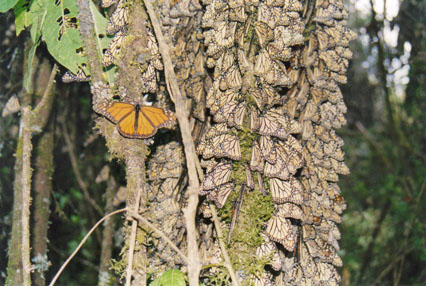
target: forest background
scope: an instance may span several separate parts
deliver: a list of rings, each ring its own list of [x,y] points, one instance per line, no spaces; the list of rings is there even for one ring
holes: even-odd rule
[[[349,110],[346,114],[348,125],[338,132],[344,138],[346,158],[351,174],[342,178],[340,184],[347,206],[340,229],[342,233],[340,254],[344,262],[344,268],[340,269],[345,285],[425,285],[426,277],[426,224],[424,212],[426,201],[424,193],[426,186],[426,114],[426,28],[425,23],[426,3],[420,0],[410,1],[371,1],[350,1],[345,4],[349,14],[349,27],[359,35],[350,45],[354,55],[348,71],[348,83],[341,88]],[[124,174],[117,160],[109,163],[104,139],[93,131],[95,115],[91,108],[91,97],[88,84],[77,83],[66,85],[57,80],[57,94],[53,115],[49,119],[54,136],[54,159],[53,186],[49,232],[49,259],[53,265],[46,274],[48,281],[99,217],[95,205],[103,204],[106,182],[97,183],[95,179],[106,164],[110,166],[118,185],[124,183]],[[19,114],[0,118],[0,286],[5,280],[7,261],[7,247],[11,226],[11,213],[13,202],[14,154],[16,150],[19,127]],[[23,83],[24,59],[28,34],[24,33],[16,38],[13,12],[0,14],[0,111],[11,96],[20,92]],[[98,278],[99,251],[101,247],[100,233],[95,233],[61,277],[62,285],[95,285]],[[40,49],[39,56],[41,60],[37,86],[48,80],[53,60],[49,59],[47,52]],[[117,257],[122,239],[119,235],[117,217],[112,257]],[[96,203],[87,201],[89,197],[95,198]],[[90,197],[86,192],[90,185]]]

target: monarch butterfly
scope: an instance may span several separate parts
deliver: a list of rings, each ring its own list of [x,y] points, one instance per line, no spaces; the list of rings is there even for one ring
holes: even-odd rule
[[[101,6],[103,7],[101,8],[107,8],[114,4],[118,2],[118,0],[102,0]]]
[[[241,127],[243,123],[244,117],[246,111],[246,107],[244,103],[239,103],[235,101],[231,101],[224,104],[218,111],[214,113],[214,118],[213,116],[214,121],[219,123],[224,122],[225,122],[231,127]]]
[[[262,157],[261,158],[261,153],[259,145],[260,144],[256,141],[253,142],[252,154],[250,163],[250,167],[252,171],[257,171],[261,173],[263,173],[264,169],[264,161]]]
[[[111,16],[107,25],[106,30],[107,34],[112,35],[114,34],[125,26],[127,25],[129,16],[129,11],[128,7],[126,3],[121,4],[123,3],[120,2],[116,9]]]
[[[249,166],[249,162],[247,160],[245,165],[246,179],[246,183],[249,190],[254,190],[255,186],[254,180]]]
[[[320,276],[318,272],[317,265],[313,258],[309,253],[307,248],[305,244],[301,242],[299,249],[299,262],[300,266],[303,268],[303,273],[309,277],[318,277]],[[325,284],[329,285],[329,281]],[[335,284],[332,285],[339,285],[339,283]]]
[[[276,215],[279,216],[287,218],[291,218],[295,219],[300,220],[302,219],[303,213],[299,206],[296,205],[291,203],[285,203],[276,206]]]
[[[206,194],[205,190],[210,190],[214,189],[219,186],[229,181],[231,175],[232,165],[231,163],[226,161],[222,161],[215,165],[206,175],[203,180],[202,189],[205,191],[200,192],[201,196],[202,195]]]
[[[226,202],[227,199],[232,190],[236,187],[235,186],[233,182],[228,182],[230,183],[226,183],[219,186],[213,190],[208,194],[208,199],[215,202],[215,203],[218,208],[222,208]]]
[[[254,122],[255,126],[253,130],[259,130],[259,133],[263,135],[275,136],[282,139],[286,139],[288,136],[288,134],[292,134],[301,132],[301,127],[300,123],[296,121],[285,115],[282,115],[280,111],[276,109],[270,109],[265,115],[261,116]]]
[[[316,230],[312,225],[306,224],[304,226],[303,224],[301,228],[302,230],[303,241],[308,241],[306,240],[314,239],[316,236]]]
[[[291,176],[289,181],[284,181],[277,178],[272,178],[269,180],[270,184],[271,194],[273,202],[280,204],[282,203],[289,202],[300,205],[303,203],[303,195],[302,197],[303,188],[299,181]]]
[[[266,235],[262,234],[261,234],[264,240],[264,241],[256,250],[256,255],[260,258],[264,256],[269,256],[272,252],[272,261],[271,265],[274,270],[277,271],[281,269],[282,263],[280,257],[278,253],[278,250],[274,242],[269,239]]]
[[[252,276],[250,279],[250,285],[259,286],[271,286],[273,285],[271,281],[272,281],[273,277],[272,279],[271,274],[265,271],[262,275],[261,277],[256,276],[252,275]]]
[[[121,46],[125,38],[125,31],[123,30],[119,30],[114,36],[103,56],[102,61],[103,67],[107,67],[114,63],[114,62],[117,58],[120,52]]]
[[[130,138],[140,138],[138,139],[148,138],[154,136],[159,128],[166,127],[172,125],[176,122],[176,118],[172,112],[158,107],[147,106],[143,106],[138,103],[115,102],[107,108],[103,113],[104,116],[117,125],[118,131],[122,136]]]
[[[289,219],[284,218],[279,216],[273,216],[269,221],[267,226],[266,233],[268,237],[272,240],[277,242],[283,245],[290,252],[294,250],[297,242],[298,235],[297,231],[297,227],[292,225]]]
[[[85,82],[90,80],[90,76],[87,76],[83,70],[84,69],[79,69],[76,75],[75,75],[69,71],[68,71],[62,76],[62,80],[64,83],[68,83],[77,81],[78,82]]]
[[[206,142],[201,142],[205,144],[205,147],[202,153],[204,159],[208,159],[212,157],[221,158],[225,158],[223,157],[229,158],[234,160],[238,160],[241,158],[241,154],[238,136],[231,134],[221,134],[211,139],[207,139]]]
[[[262,175],[260,174],[262,173],[257,172],[257,174],[258,184],[261,192],[263,196],[266,196],[268,194],[266,190],[264,180]]]
[[[316,265],[317,271],[319,272],[318,277],[320,277],[322,282],[319,283],[324,283],[330,285],[339,285],[340,283],[340,276],[337,272],[336,268],[332,265],[328,263],[317,262]]]
[[[324,222],[327,222],[330,226],[326,228],[321,227],[314,229],[311,225],[312,231],[311,229],[309,234],[309,228],[306,228],[304,236],[305,238],[305,236],[312,239],[316,237],[316,235],[317,235],[324,240],[338,251],[340,250],[339,245],[337,241],[341,238],[341,235],[339,230],[337,226],[334,222],[328,220],[324,220]]]
[[[273,63],[273,62],[268,53],[265,49],[262,49],[258,56],[257,55],[256,62],[254,68],[254,74],[259,76],[263,75],[270,70]]]
[[[338,256],[335,249],[329,245],[323,240],[319,238],[314,239],[316,240],[310,240],[305,242],[310,253],[312,257],[318,257],[321,261],[329,263],[331,263],[336,266],[339,267],[343,265],[341,258]]]
[[[280,155],[275,165],[274,163],[273,165],[268,162],[267,161],[264,167],[264,173],[267,177],[272,178],[279,178],[283,180],[287,180],[291,176],[287,163],[286,159],[285,161]],[[284,155],[284,159],[285,157],[287,155]]]
[[[273,139],[269,136],[261,136],[260,140],[259,141],[260,148],[262,151],[262,157],[267,161],[272,164],[275,164],[277,159],[277,154],[275,146]]]

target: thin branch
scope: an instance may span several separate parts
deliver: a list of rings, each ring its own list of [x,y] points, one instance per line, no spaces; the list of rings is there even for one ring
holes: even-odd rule
[[[47,86],[41,100],[38,105],[34,108],[33,113],[37,114],[37,115],[45,108],[50,108],[49,103],[51,102],[53,94],[52,90],[55,83],[55,78],[57,74],[58,70],[58,68],[56,64],[54,64],[48,82]],[[45,125],[47,120],[49,120],[47,116],[44,121],[40,123],[39,121],[38,124],[43,126]]]
[[[132,216],[138,220],[139,220],[145,225],[153,231],[163,239],[169,244],[171,248],[175,250],[186,264],[188,264],[188,259],[185,255],[176,245],[166,234],[156,227],[150,222],[146,219],[137,213],[129,209],[128,213]]]
[[[200,187],[198,176],[197,176],[195,147],[190,128],[188,117],[188,111],[186,107],[185,100],[181,94],[176,75],[174,73],[172,61],[170,55],[169,48],[162,33],[160,25],[150,1],[143,1],[148,13],[156,35],[159,46],[159,50],[162,56],[164,62],[167,87],[171,97],[175,104],[176,114],[179,124],[186,157],[189,186],[187,191],[188,201],[187,207],[183,210],[187,234],[188,260],[189,258],[188,268],[189,286],[199,286],[199,275],[201,268],[201,264],[197,240],[197,231],[195,223],[196,212],[198,204],[198,191]]]
[[[23,274],[23,286],[31,286],[31,276],[32,268],[30,260],[30,229],[29,225],[30,219],[31,191],[31,184],[32,170],[31,166],[32,140],[33,131],[41,132],[42,128],[33,128],[36,122],[38,126],[43,127],[47,121],[47,118],[41,122],[37,120],[40,114],[44,109],[52,107],[51,106],[53,95],[52,90],[58,66],[54,65],[46,88],[42,98],[40,102],[33,111],[32,111],[30,106],[24,107],[22,115],[22,159],[23,163],[22,172],[22,210],[21,214],[22,226],[22,241],[21,250]]]
[[[97,222],[90,230],[85,236],[77,247],[74,251],[64,263],[58,271],[50,283],[49,286],[53,286],[65,268],[81,248],[98,226],[103,223],[106,219],[116,214],[124,212],[128,210],[127,208],[123,208],[110,213],[106,215]]]
[[[71,163],[73,171],[76,177],[78,183],[83,192],[83,194],[85,198],[89,203],[97,212],[99,216],[103,216],[103,212],[101,208],[96,202],[95,200],[91,198],[87,185],[83,179],[79,170],[76,155],[75,157],[73,146],[67,130],[66,124],[62,121],[62,128],[64,131],[63,133],[68,153]]]
[[[218,239],[221,250],[223,256],[225,261],[224,265],[227,269],[231,277],[233,286],[239,286],[239,282],[236,275],[234,270],[233,269],[231,261],[226,249],[225,243],[223,241],[223,234],[221,229],[220,224],[215,206],[211,203],[209,206],[211,210],[213,220],[217,234],[217,239]]]
[[[102,237],[103,237],[101,247],[101,253],[99,265],[98,286],[104,285],[103,284],[100,278],[104,275],[109,275],[108,268],[109,270],[111,255],[112,257],[112,247],[114,228],[114,219],[110,219],[105,222]],[[106,199],[105,212],[108,213],[114,210],[113,201],[114,197],[117,187],[114,177],[108,177],[108,186],[106,190]]]
[[[384,163],[388,169],[392,169],[392,165],[388,158],[383,152],[383,148],[376,142],[372,136],[367,130],[361,122],[357,121],[355,124],[355,125],[361,133],[374,148],[375,148],[379,155],[381,159]]]
[[[414,247],[410,247],[412,248],[405,249],[402,253],[392,260],[390,264],[383,270],[372,284],[372,285],[376,285],[379,284],[383,277],[387,275],[403,257],[409,253],[414,250]]]
[[[76,1],[79,11],[79,27],[80,33],[86,49],[85,50],[91,75],[92,82],[102,81],[102,76],[101,55],[98,55],[98,51],[94,37],[94,31],[93,16],[92,16],[89,4],[90,2],[86,0],[78,0]]]
[[[32,268],[30,260],[30,233],[29,228],[31,197],[31,178],[32,174],[31,163],[32,141],[31,123],[32,113],[30,107],[24,107],[22,116],[23,124],[23,139],[22,150],[23,154],[22,158],[23,162],[22,175],[22,210],[21,214],[22,228],[22,242],[21,249],[23,273],[23,286],[31,286],[31,274]]]
[[[128,258],[128,262],[126,272],[126,286],[130,286],[131,285],[131,281],[133,268],[133,259],[136,240],[137,227],[138,225],[137,220],[133,220],[132,222],[131,233],[129,243]],[[142,192],[143,188],[139,188],[137,194],[136,201],[134,205],[134,213],[138,213],[140,202]]]

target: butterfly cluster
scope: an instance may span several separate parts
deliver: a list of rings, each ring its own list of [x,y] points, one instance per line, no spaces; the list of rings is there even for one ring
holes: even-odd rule
[[[146,213],[150,220],[155,226],[163,231],[168,237],[174,241],[178,241],[182,240],[185,230],[182,220],[181,206],[182,194],[182,183],[184,167],[184,156],[182,146],[173,140],[172,142],[158,146],[155,151],[148,159],[147,173],[149,184],[152,188],[147,192],[150,211]],[[175,251],[170,248],[169,244],[162,240],[150,238],[149,242],[155,246],[147,249],[151,266],[164,270],[171,267],[175,267],[176,263],[183,263],[177,259],[169,259],[176,256]]]
[[[205,103],[207,74],[205,64],[205,58],[200,31],[202,11],[202,7],[198,1],[187,1],[162,1],[159,7],[159,11],[162,24],[162,30],[166,38],[173,42],[170,52],[179,85],[184,94],[191,99],[192,106],[191,115],[198,120],[205,121]]]
[[[334,132],[346,123],[345,116],[346,108],[338,85],[346,83],[346,71],[352,54],[347,45],[355,36],[346,26],[347,13],[341,0],[317,1],[314,7],[307,6],[298,0],[238,1],[208,0],[202,20],[204,42],[207,47],[207,67],[214,69],[212,84],[207,94],[206,105],[212,118],[202,135],[197,150],[207,171],[200,192],[219,207],[224,205],[234,186],[233,178],[234,162],[244,160],[241,148],[242,141],[250,137],[251,155],[247,176],[247,186],[254,185],[252,172],[256,172],[258,189],[270,196],[275,204],[275,211],[264,226],[263,242],[258,248],[258,255],[271,257],[270,264],[274,270],[286,272],[282,280],[289,285],[328,285],[339,284],[340,278],[334,266],[341,266],[341,260],[337,253],[339,249],[337,241],[340,237],[336,224],[341,222],[341,214],[346,206],[337,183],[339,174],[348,174],[349,170],[344,162],[343,140]],[[254,285],[274,285],[273,274],[266,272],[252,277]],[[315,27],[307,39],[303,34],[308,24]],[[303,20],[312,12],[309,23]],[[246,136],[247,128],[252,135]]]
[[[311,3],[295,0],[206,0],[201,4],[197,1],[183,0],[179,1],[159,1],[159,13],[163,32],[173,48],[170,52],[182,93],[191,98],[191,121],[196,139],[196,151],[205,174],[198,193],[205,198],[199,225],[201,255],[204,261],[217,264],[221,261],[220,252],[210,220],[212,213],[205,201],[213,202],[218,208],[228,207],[239,189],[241,195],[247,186],[249,194],[261,191],[260,200],[270,201],[272,211],[260,224],[257,235],[262,241],[250,249],[250,253],[266,263],[264,271],[253,273],[242,273],[241,277],[255,285],[338,285],[341,280],[336,268],[343,264],[338,254],[340,234],[338,227],[346,205],[338,185],[339,175],[349,174],[349,170],[344,162],[343,141],[335,132],[346,123],[345,116],[346,108],[339,85],[346,83],[346,72],[352,54],[347,45],[356,36],[346,26],[347,14],[341,0],[322,0]],[[133,76],[143,83],[137,85],[143,93],[154,92],[161,96],[166,88],[159,86],[158,74],[163,68],[155,38],[147,21],[140,21],[145,28],[143,53],[140,49],[140,34],[129,24],[133,11],[125,0],[103,0],[103,7],[115,6],[106,31],[115,37],[103,57],[104,67],[114,64],[122,68],[122,59],[130,60],[123,46],[134,48],[135,55],[131,57]],[[186,183],[183,152],[178,143],[173,142],[157,146],[148,162],[148,177],[152,187],[148,200],[156,217],[150,218],[176,242],[181,241],[183,235],[179,200]],[[95,111],[115,123],[120,134],[129,138],[147,138],[153,136],[159,128],[169,126],[175,122],[174,114],[165,109],[145,105],[133,100],[111,101],[113,95],[110,90],[95,83],[93,89]],[[160,253],[160,260],[156,261],[148,250],[153,265],[163,265],[174,252],[162,241],[153,239],[149,241]],[[244,199],[233,202],[244,208]],[[229,223],[223,221],[222,226],[228,229]]]

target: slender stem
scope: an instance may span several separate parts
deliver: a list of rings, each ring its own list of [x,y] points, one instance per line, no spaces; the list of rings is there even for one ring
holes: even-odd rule
[[[130,286],[131,285],[131,281],[133,269],[133,262],[134,252],[136,240],[137,227],[138,225],[137,220],[133,220],[132,222],[130,240],[129,240],[128,261],[126,272],[126,286]],[[138,213],[140,202],[142,191],[141,187],[140,189],[139,187],[137,194],[136,201],[133,207],[134,207],[134,213]]]
[[[30,260],[30,237],[29,226],[30,216],[31,194],[31,177],[32,173],[31,164],[32,141],[31,123],[32,113],[30,107],[24,107],[22,116],[23,120],[23,154],[22,158],[23,162],[22,177],[22,210],[21,214],[22,228],[22,242],[21,249],[23,273],[23,286],[31,286],[31,272],[32,268]]]
[[[159,229],[146,219],[137,213],[133,211],[129,210],[128,213],[135,218],[142,222],[142,224],[146,225],[168,243],[172,249],[173,248],[176,251],[185,263],[188,264],[188,259],[185,255],[167,235]]]
[[[189,286],[199,286],[199,275],[201,268],[201,263],[197,240],[197,231],[195,223],[195,219],[198,202],[198,192],[200,185],[199,180],[197,175],[195,147],[191,132],[185,100],[181,94],[176,75],[173,70],[173,66],[168,46],[163,36],[159,22],[150,1],[143,1],[146,7],[158,41],[159,46],[159,50],[162,56],[164,62],[167,87],[171,97],[175,104],[176,114],[180,127],[187,165],[189,186],[187,190],[188,202],[187,207],[183,210],[187,234],[188,260],[189,258],[188,268]]]
[[[95,209],[99,216],[103,216],[103,212],[101,208],[96,202],[93,198],[91,198],[88,187],[86,183],[83,179],[78,167],[78,164],[77,159],[75,155],[73,146],[67,130],[66,124],[62,121],[62,127],[64,131],[63,133],[66,145],[72,168],[77,180],[77,182],[83,192],[83,194],[87,202]]]
[[[223,241],[223,234],[221,229],[220,224],[215,206],[211,203],[209,206],[211,210],[213,220],[217,234],[217,240],[218,238],[220,248],[225,261],[224,266],[227,268],[232,280],[232,285],[235,286],[239,286],[239,282],[236,275],[234,270],[233,269],[231,261],[226,249],[225,243]]]
[[[49,286],[53,286],[65,268],[81,248],[98,226],[103,223],[106,219],[116,214],[124,212],[128,210],[127,208],[123,208],[110,213],[106,215],[97,222],[90,230],[85,236],[77,247],[74,251],[64,263],[58,271],[50,283]]]

